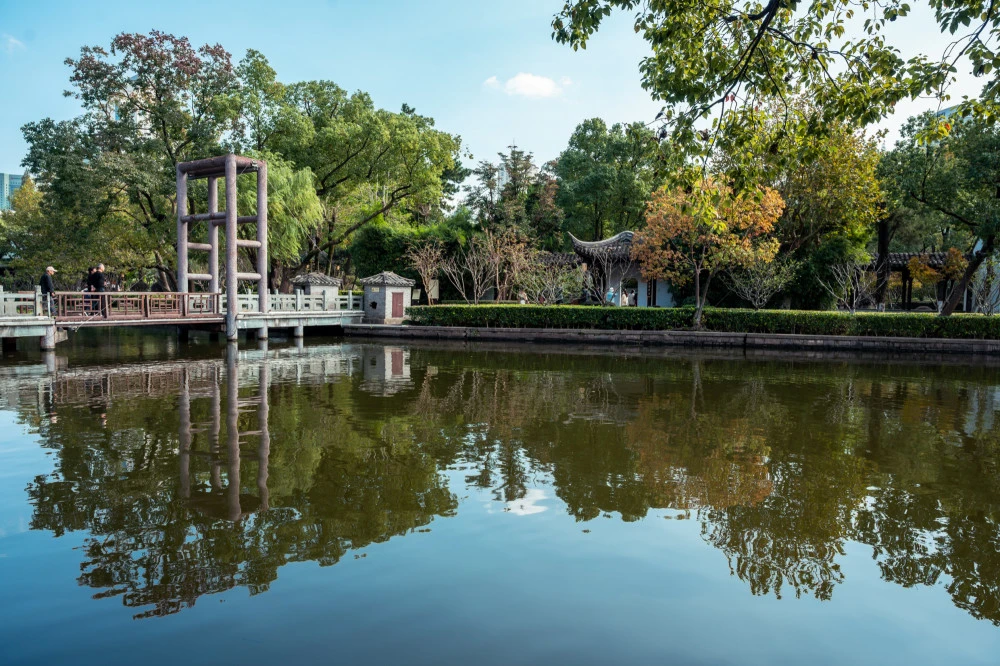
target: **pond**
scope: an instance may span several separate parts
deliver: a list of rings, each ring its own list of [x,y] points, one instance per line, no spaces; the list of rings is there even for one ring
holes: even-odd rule
[[[396,344],[317,338],[230,351],[206,338],[184,343],[162,333],[101,332],[78,336],[47,358],[22,352],[0,363],[0,662],[5,664],[316,663],[995,663],[1000,649],[1000,388],[996,365],[813,359],[506,345],[489,347]]]

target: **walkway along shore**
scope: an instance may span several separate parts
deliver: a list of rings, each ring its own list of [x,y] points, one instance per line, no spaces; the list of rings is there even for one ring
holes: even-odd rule
[[[702,331],[644,331],[618,330],[451,327],[362,324],[344,324],[342,328],[346,336],[410,339],[434,339],[438,340],[522,342],[564,344],[594,344],[644,346],[671,346],[703,348],[780,349],[832,352],[882,352],[894,354],[962,354],[1000,356],[1000,340],[975,340],[927,338],[836,336],[787,334],[734,333]]]

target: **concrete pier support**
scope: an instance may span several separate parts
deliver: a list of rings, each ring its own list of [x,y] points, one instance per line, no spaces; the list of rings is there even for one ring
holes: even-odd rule
[[[57,339],[56,328],[55,326],[50,326],[45,328],[45,334],[40,339],[40,346],[42,351],[54,351],[56,346]]]
[[[300,339],[304,337],[304,326],[297,326],[293,328],[293,335],[296,339]]]

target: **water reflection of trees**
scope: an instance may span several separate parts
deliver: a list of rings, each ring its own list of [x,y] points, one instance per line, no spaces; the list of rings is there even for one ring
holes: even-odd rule
[[[840,566],[848,541],[869,545],[885,580],[907,586],[942,584],[960,608],[1000,624],[1000,532],[997,527],[998,393],[988,382],[963,382],[963,371],[932,381],[918,375],[887,380],[885,367],[807,366],[800,368],[696,361],[658,368],[620,366],[617,373],[526,371],[493,366],[426,375],[413,413],[462,416],[445,434],[463,444],[464,463],[474,467],[469,482],[503,492],[503,499],[524,496],[524,478],[545,471],[570,514],[583,521],[614,511],[627,521],[642,518],[652,509],[672,509],[700,520],[704,539],[725,554],[732,573],[746,582],[753,594],[793,594],[829,599],[845,576]]]
[[[56,474],[36,479],[28,490],[36,507],[32,527],[59,533],[88,530],[81,582],[148,615],[167,614],[194,603],[200,595],[245,585],[253,594],[267,589],[286,562],[308,560],[333,565],[350,552],[422,528],[438,516],[453,515],[459,503],[441,474],[447,468],[463,470],[466,483],[506,503],[525,498],[531,488],[548,484],[573,518],[584,521],[614,512],[629,522],[656,512],[699,520],[703,539],[718,550],[754,595],[833,597],[845,574],[841,567],[848,542],[866,544],[886,581],[905,586],[940,585],[969,614],[1000,624],[1000,531],[997,527],[1000,396],[987,379],[961,369],[931,376],[897,367],[749,363],[723,360],[667,361],[438,352],[418,349],[407,352],[405,381],[387,375],[384,391],[369,364],[317,358],[271,360],[271,383],[263,382],[270,422],[259,427],[260,362],[249,362],[229,371],[207,362],[134,376],[57,380],[35,418],[44,440],[58,455]],[[234,371],[239,377],[236,421],[227,425],[218,413],[219,394]],[[177,427],[178,409],[161,396],[185,395],[190,395],[190,442]],[[271,432],[265,456],[257,432],[228,445],[231,430]],[[52,408],[59,416],[55,423],[39,417]],[[188,470],[177,477],[189,447]],[[237,493],[227,482],[238,475]]]
[[[201,595],[245,586],[253,594],[267,590],[284,563],[304,560],[333,565],[350,552],[427,525],[436,516],[453,514],[458,502],[439,474],[439,463],[417,448],[374,435],[353,422],[349,407],[353,391],[350,375],[320,377],[322,384],[310,386],[258,383],[259,363],[251,363],[223,374],[215,365],[147,369],[148,379],[164,388],[151,391],[148,380],[139,392],[130,391],[112,374],[95,373],[106,388],[95,402],[107,417],[106,425],[94,417],[95,397],[82,384],[94,382],[94,374],[53,382],[54,419],[37,421],[45,443],[59,454],[55,474],[37,477],[27,490],[35,509],[30,527],[60,535],[72,530],[87,530],[79,583],[97,589],[96,598],[117,596],[140,617],[165,615],[194,604]],[[222,384],[238,389],[225,402],[224,414],[218,414]],[[261,447],[269,432],[280,433],[281,446]],[[270,423],[260,427],[264,406]],[[315,400],[317,390],[327,399]]]

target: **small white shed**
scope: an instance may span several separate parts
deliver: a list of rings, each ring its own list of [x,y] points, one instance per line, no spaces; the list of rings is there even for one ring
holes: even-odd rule
[[[388,271],[384,271],[376,275],[361,279],[358,281],[363,287],[363,309],[365,313],[365,322],[379,324],[401,324],[405,315],[405,308],[411,303],[412,291],[415,281]]]

